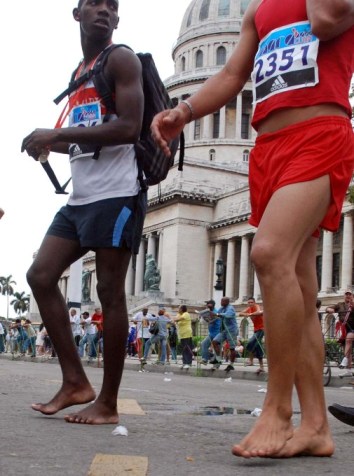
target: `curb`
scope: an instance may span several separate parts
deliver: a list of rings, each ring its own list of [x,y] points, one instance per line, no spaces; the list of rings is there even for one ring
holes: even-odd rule
[[[188,369],[181,369],[180,364],[158,365],[149,362],[142,367],[138,359],[134,360],[126,359],[124,366],[125,370],[149,372],[165,374],[186,375],[197,377],[227,379],[231,377],[232,379],[256,381],[261,382],[267,382],[268,378],[268,373],[266,372],[259,375],[256,372],[256,367],[253,371],[239,363],[235,363],[235,370],[228,372],[222,369],[205,368],[199,364],[193,365]],[[9,353],[4,353],[0,355],[0,360],[3,359],[43,364],[58,364],[58,358],[49,357],[14,356]],[[341,371],[336,368],[332,368],[332,377],[328,387],[336,388],[345,387],[354,389],[354,386],[349,386],[348,379],[353,381],[354,377],[341,377],[333,373]],[[83,358],[82,363],[84,367],[99,368],[103,368],[103,360],[90,362]]]

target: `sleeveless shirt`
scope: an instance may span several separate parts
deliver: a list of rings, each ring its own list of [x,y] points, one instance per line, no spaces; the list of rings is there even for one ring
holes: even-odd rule
[[[257,10],[255,17],[255,24],[260,40],[259,48],[255,60],[252,76],[254,88],[254,103],[255,109],[252,122],[253,127],[257,130],[258,124],[272,112],[282,108],[310,106],[327,103],[333,103],[341,106],[351,118],[352,112],[349,100],[349,94],[350,84],[354,69],[354,27],[352,27],[338,37],[328,41],[320,41],[313,35],[307,18],[306,5],[306,0],[263,0]]]

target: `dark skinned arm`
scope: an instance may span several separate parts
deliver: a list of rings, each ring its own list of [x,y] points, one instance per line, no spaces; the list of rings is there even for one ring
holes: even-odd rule
[[[36,160],[41,150],[48,148],[57,152],[66,152],[70,143],[81,143],[105,146],[134,143],[138,140],[141,128],[144,104],[142,81],[142,74],[140,61],[133,52],[125,48],[116,48],[109,56],[105,72],[109,81],[114,88],[116,98],[115,102],[118,119],[93,127],[70,127],[54,129],[37,129],[25,138],[22,143],[21,152],[25,151]]]

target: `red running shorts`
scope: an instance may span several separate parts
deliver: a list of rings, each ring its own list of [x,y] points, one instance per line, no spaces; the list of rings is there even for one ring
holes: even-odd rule
[[[248,222],[254,226],[258,226],[269,201],[275,191],[290,184],[314,180],[328,174],[330,178],[332,200],[326,215],[321,223],[320,227],[330,231],[336,231],[339,226],[343,201],[353,174],[354,162],[354,136],[352,127],[349,119],[337,116],[321,116],[293,125],[272,133],[263,134],[256,139],[256,144],[250,155],[249,179],[251,202],[251,216]],[[315,231],[314,236],[318,236],[318,231]]]

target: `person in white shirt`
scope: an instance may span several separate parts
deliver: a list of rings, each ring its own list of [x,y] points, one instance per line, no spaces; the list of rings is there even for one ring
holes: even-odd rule
[[[70,322],[72,331],[76,346],[79,347],[80,342],[82,334],[81,320],[75,308],[70,308],[69,313]]]
[[[91,323],[92,318],[86,310],[82,315],[82,319],[81,324],[84,334],[80,341],[79,346],[79,354],[81,358],[84,357],[84,350],[87,343],[88,345],[88,360],[92,362],[92,359],[97,357],[97,354],[94,341],[97,334],[97,327]]]
[[[141,312],[136,313],[132,321],[136,324],[137,347],[139,359],[143,359],[145,345],[148,340],[151,336],[149,329],[149,320],[152,320],[152,315],[148,312],[148,308],[143,308]]]

